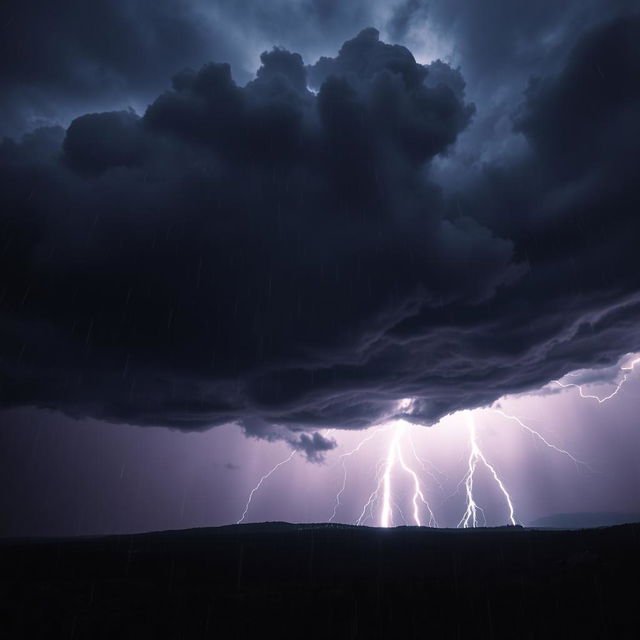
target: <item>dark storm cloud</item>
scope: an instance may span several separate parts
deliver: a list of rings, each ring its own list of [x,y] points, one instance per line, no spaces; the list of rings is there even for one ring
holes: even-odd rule
[[[317,431],[307,432],[302,432],[300,427],[290,425],[274,424],[254,415],[244,417],[241,422],[246,437],[261,439],[273,442],[280,440],[284,441],[293,449],[302,453],[309,462],[320,463],[324,461],[325,454],[337,446],[335,439],[327,437]]]
[[[327,438],[318,432],[314,432],[311,434],[301,433],[296,440],[289,440],[289,445],[304,454],[308,461],[317,463],[322,462],[327,451],[334,449],[338,445],[334,439]]]
[[[201,0],[97,0],[87,3],[59,0],[54,4],[40,0],[5,3],[0,44],[0,135],[16,135],[43,124],[60,123],[66,125],[73,117],[88,112],[133,107],[142,111],[166,85],[166,79],[177,70],[188,67],[199,67],[204,60],[217,59],[231,63],[236,80],[243,84],[254,76],[259,52],[275,44],[291,47],[314,59],[322,53],[334,51],[347,37],[373,22],[374,4],[328,0],[275,0],[266,4],[255,0],[217,0],[213,3]]]
[[[196,428],[238,420],[249,436],[283,438],[313,461],[334,444],[323,436],[295,430],[332,426],[358,429],[397,413],[400,399],[415,398],[411,419],[428,423],[450,411],[487,404],[506,393],[537,387],[578,367],[608,363],[638,346],[637,203],[633,166],[638,167],[637,132],[638,19],[602,25],[579,42],[562,70],[532,84],[516,117],[531,150],[519,162],[487,169],[471,188],[448,202],[427,176],[432,160],[444,156],[471,121],[474,108],[465,102],[462,74],[441,62],[420,66],[406,48],[382,44],[372,28],[345,43],[337,57],[306,67],[300,55],[276,48],[264,54],[255,80],[238,87],[227,64],[212,64],[174,76],[172,89],[159,96],[141,118],[129,111],[89,114],[75,120],[67,130],[43,129],[2,147],[0,391],[4,405],[32,404],[114,421]]]
[[[522,94],[532,76],[547,77],[558,73],[578,40],[593,27],[619,16],[625,16],[638,5],[632,0],[570,0],[558,3],[553,0],[530,1],[526,0],[483,0],[476,2],[461,0],[403,1],[396,6],[387,27],[394,39],[410,46],[420,47],[438,37],[444,41],[434,53],[443,57],[452,65],[459,66],[467,83],[467,95],[478,107],[473,123],[460,138],[453,153],[441,165],[438,180],[448,189],[454,190],[483,164],[510,161],[521,154],[526,146],[521,136],[512,127],[513,112],[522,101]]]
[[[591,25],[633,7],[633,0],[575,0],[567,2],[512,0],[484,0],[475,3],[462,0],[376,0],[277,0],[267,3],[250,0],[99,0],[89,3],[60,0],[53,5],[39,0],[9,3],[4,12],[0,62],[0,89],[2,93],[0,133],[10,135],[32,129],[39,123],[66,123],[84,112],[134,107],[141,111],[165,85],[166,78],[180,68],[198,66],[207,59],[230,61],[237,82],[243,84],[253,76],[259,52],[275,44],[302,53],[308,63],[334,52],[344,40],[369,25],[378,25],[391,40],[420,49],[432,46],[433,38],[442,39],[446,46],[429,50],[429,57],[448,56],[464,70],[473,100],[502,101],[518,93],[530,73],[547,72],[560,62],[579,34]]]
[[[146,104],[147,99],[163,87],[168,73],[187,65],[200,63],[204,54],[225,53],[233,49],[222,29],[213,24],[205,24],[194,3],[166,0],[150,3],[143,0],[98,0],[88,3],[62,0],[54,4],[41,0],[9,3],[4,9],[0,56],[0,89],[2,96],[0,133],[26,130],[39,121],[64,121],[90,107],[101,109],[113,105]]]

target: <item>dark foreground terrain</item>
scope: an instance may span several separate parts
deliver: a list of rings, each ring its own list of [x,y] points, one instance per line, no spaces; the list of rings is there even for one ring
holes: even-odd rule
[[[576,531],[558,531],[506,528],[459,531],[406,528],[387,530],[324,525],[292,525],[275,523],[149,534],[60,540],[6,540],[0,542],[0,638],[257,638],[298,636],[302,638],[636,638],[640,637],[640,524]]]

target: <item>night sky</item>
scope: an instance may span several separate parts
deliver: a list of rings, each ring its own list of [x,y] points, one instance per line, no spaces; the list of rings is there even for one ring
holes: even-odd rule
[[[270,520],[459,526],[530,523],[559,513],[640,514],[640,322],[640,189],[640,18],[632,1],[416,0],[273,0],[97,0],[92,3],[27,1],[4,8],[0,46],[0,352],[0,535],[68,535],[152,530]]]

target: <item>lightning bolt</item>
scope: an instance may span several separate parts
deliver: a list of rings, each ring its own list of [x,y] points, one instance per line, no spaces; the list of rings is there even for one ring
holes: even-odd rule
[[[382,476],[379,476],[376,488],[369,496],[367,501],[363,507],[362,511],[360,515],[356,521],[356,525],[360,526],[364,523],[367,517],[372,517],[372,511],[374,505],[378,499],[379,492],[382,484]],[[369,510],[369,516],[366,516],[367,510]]]
[[[336,496],[332,515],[329,519],[329,522],[333,522],[336,516],[337,511],[341,504],[340,499],[345,491],[347,479],[347,472],[346,459],[358,452],[365,444],[375,437],[381,432],[389,430],[390,426],[388,426],[379,428],[374,430],[374,432],[360,441],[356,447],[352,450],[339,456],[343,470],[343,479],[341,487]]]
[[[328,521],[333,523],[342,504],[341,500],[347,487],[348,471],[347,462],[369,442],[383,432],[392,432],[385,454],[376,467],[376,485],[368,497],[356,522],[360,526],[370,518],[376,521],[375,512],[380,504],[378,523],[383,528],[393,526],[396,514],[406,523],[405,515],[394,497],[394,484],[398,470],[408,476],[412,484],[411,499],[411,521],[418,526],[423,526],[424,515],[428,515],[427,526],[438,526],[435,516],[425,496],[420,476],[405,455],[405,443],[408,436],[411,461],[415,460],[426,474],[442,489],[442,484],[431,468],[444,475],[435,465],[429,461],[429,468],[418,454],[410,428],[414,426],[403,419],[399,419],[396,412],[396,419],[368,434],[351,450],[339,456],[338,460],[342,467],[342,482],[336,494],[332,514]],[[505,501],[508,511],[508,520],[513,526],[517,523],[512,498],[496,469],[487,459],[479,444],[474,411],[462,412],[468,424],[469,452],[466,471],[458,486],[458,491],[464,486],[466,509],[457,526],[465,528],[486,524],[485,512],[477,502],[475,496],[476,473],[482,464],[487,470]],[[593,472],[589,464],[578,458],[569,451],[555,444],[520,418],[504,411],[498,401],[494,406],[486,408],[515,423],[548,448],[572,461],[578,467],[583,466]],[[562,388],[577,387],[582,398],[591,398],[602,404],[617,395],[640,361],[640,356],[635,358],[620,368],[621,377],[612,393],[603,397],[585,393],[581,384],[553,381]],[[237,524],[245,520],[255,494],[269,477],[295,456],[295,449],[287,458],[281,461],[263,475],[248,496],[244,510]],[[413,403],[409,398],[398,403],[398,411],[408,411]],[[329,428],[327,434],[334,430]]]
[[[273,468],[260,478],[259,482],[256,485],[251,491],[249,495],[242,515],[236,524],[242,523],[246,516],[248,512],[253,496],[259,489],[264,482],[266,480],[279,468],[290,461],[296,453],[295,449],[287,458],[276,464]]]
[[[413,520],[417,526],[422,526],[420,514],[420,503],[425,507],[429,515],[428,526],[437,526],[434,515],[423,493],[418,475],[406,462],[402,450],[401,441],[406,429],[407,424],[401,421],[396,424],[393,437],[388,450],[382,480],[383,493],[380,520],[380,526],[387,528],[393,523],[392,495],[392,477],[395,464],[399,463],[402,468],[412,479],[414,488],[412,496],[413,514]],[[379,492],[380,482],[374,494]]]
[[[381,513],[380,524],[383,527],[388,528],[392,518],[391,497],[392,485],[391,476],[397,455],[397,445],[401,433],[400,429],[396,429],[387,454],[386,463],[382,480],[383,484],[383,505]]]
[[[522,421],[519,417],[507,414],[502,409],[496,408],[491,409],[506,419],[516,422],[520,426],[531,434],[549,448],[563,455],[571,460],[577,467],[580,465],[585,467],[593,472],[593,469],[585,462],[573,456],[570,452],[559,447],[550,442],[537,431]]]
[[[516,524],[514,509],[511,498],[501,479],[492,465],[488,462],[478,444],[477,437],[475,420],[472,412],[466,410],[465,414],[469,425],[469,434],[470,452],[468,460],[468,469],[463,479],[460,484],[464,483],[466,495],[467,506],[464,514],[457,526],[465,528],[478,526],[478,512],[482,513],[483,521],[485,521],[484,512],[475,500],[474,493],[474,483],[475,473],[479,462],[482,462],[487,469],[491,474],[505,498],[509,512],[509,521],[512,525]]]
[[[412,480],[413,490],[411,499],[412,509],[412,520],[418,526],[423,526],[421,515],[422,507],[426,509],[428,516],[428,526],[438,526],[435,516],[424,494],[418,474],[407,462],[403,453],[402,442],[409,425],[403,421],[398,421],[389,426],[393,427],[393,434],[387,450],[386,456],[378,466],[376,487],[370,494],[362,509],[360,514],[356,521],[356,525],[362,525],[369,517],[373,517],[374,507],[378,501],[382,500],[379,522],[380,526],[387,528],[393,524],[393,516],[394,510],[398,511],[402,519],[406,523],[404,514],[399,506],[395,501],[393,495],[393,484],[394,470],[397,463]],[[416,459],[420,462],[416,453]]]
[[[422,491],[418,476],[414,470],[407,465],[404,459],[402,451],[398,442],[397,451],[398,459],[404,471],[410,475],[414,483],[414,491],[412,496],[413,512],[413,518],[418,526],[422,526],[420,518],[420,508],[418,501],[418,499],[427,510],[429,517],[428,526],[438,526],[433,512]]]
[[[581,397],[585,399],[594,399],[600,404],[601,404],[615,397],[627,381],[630,374],[634,369],[634,368],[640,361],[640,357],[637,357],[627,365],[620,368],[620,370],[625,372],[613,391],[609,395],[602,397],[592,394],[583,393],[583,385],[572,383],[564,383],[559,380],[553,381],[562,388],[565,389],[573,387],[577,388]]]

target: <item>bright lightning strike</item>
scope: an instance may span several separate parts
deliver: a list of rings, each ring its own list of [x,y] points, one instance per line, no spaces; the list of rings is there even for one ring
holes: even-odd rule
[[[425,496],[420,476],[406,458],[404,450],[406,437],[409,438],[411,461],[415,460],[421,467],[442,490],[442,484],[431,468],[443,475],[441,471],[429,461],[429,468],[418,454],[410,430],[411,424],[402,419],[396,419],[366,436],[351,450],[338,457],[343,473],[341,486],[336,494],[332,514],[328,521],[333,523],[342,504],[341,500],[346,489],[348,472],[347,461],[361,450],[363,446],[383,431],[392,430],[392,435],[384,458],[378,462],[375,487],[368,497],[356,522],[359,526],[370,518],[376,521],[375,512],[380,504],[378,525],[386,528],[393,525],[397,515],[404,521],[405,517],[394,495],[394,486],[398,469],[409,477],[412,485],[411,500],[411,520],[418,526],[423,526],[423,514],[428,515],[427,526],[438,526],[433,512]],[[488,461],[479,445],[474,413],[470,411],[461,412],[467,419],[469,430],[469,453],[466,472],[458,487],[464,486],[466,498],[466,509],[457,526],[467,528],[486,523],[484,511],[476,502],[474,486],[479,465],[483,465],[493,479],[504,499],[508,509],[508,523],[516,524],[513,501],[495,467]],[[517,416],[508,414],[498,404],[488,408],[508,420],[513,421],[547,447],[571,460],[576,466],[583,466],[592,471],[591,467],[568,451],[552,442]],[[603,397],[586,393],[581,384],[553,381],[562,388],[576,387],[582,398],[593,399],[602,404],[618,394],[640,361],[640,357],[636,357],[620,368],[621,377],[611,393]],[[264,475],[260,479],[249,495],[243,512],[237,523],[241,523],[245,520],[254,495],[272,474],[292,459],[297,451],[292,451],[288,457],[277,464]],[[398,412],[410,411],[412,402],[409,398],[398,403]]]
[[[412,517],[417,526],[422,526],[422,521],[420,515],[421,508],[420,503],[425,507],[429,515],[428,526],[438,526],[434,515],[423,493],[418,475],[406,462],[402,451],[401,442],[406,430],[406,423],[398,422],[395,427],[394,434],[388,450],[382,480],[382,487],[383,491],[380,521],[380,526],[387,528],[393,523],[392,493],[392,478],[394,468],[397,462],[413,481],[412,503],[413,507]],[[374,493],[378,493],[380,484]]]
[[[418,476],[414,470],[407,465],[404,459],[402,451],[398,443],[397,450],[398,459],[404,471],[410,475],[414,484],[414,490],[412,498],[413,510],[413,518],[418,526],[422,526],[420,518],[420,507],[418,503],[418,500],[425,506],[429,516],[428,526],[433,526],[438,527],[437,522],[429,504],[426,499],[422,491]]]
[[[628,379],[629,374],[633,372],[634,368],[640,361],[640,357],[637,357],[627,365],[620,368],[620,370],[625,372],[613,391],[609,395],[602,397],[592,394],[583,393],[583,385],[572,383],[564,383],[557,379],[555,383],[564,389],[573,387],[577,388],[581,397],[585,399],[593,399],[601,404],[611,399],[616,396]]]
[[[461,484],[464,483],[466,495],[467,506],[464,514],[458,524],[458,527],[469,528],[478,526],[478,513],[481,512],[484,522],[484,512],[475,500],[474,493],[474,482],[475,474],[479,461],[488,469],[505,498],[509,512],[509,521],[512,525],[516,524],[514,509],[511,498],[502,481],[493,466],[488,462],[478,444],[475,421],[471,411],[465,412],[469,426],[469,432],[470,452],[468,460],[468,468]]]
[[[412,520],[418,526],[423,526],[421,511],[424,506],[428,515],[428,526],[438,526],[435,516],[424,494],[418,474],[406,461],[403,451],[402,444],[409,425],[403,421],[398,421],[393,424],[393,435],[389,444],[386,456],[377,475],[377,483],[375,488],[369,496],[356,522],[360,526],[368,517],[372,517],[375,504],[381,499],[382,505],[379,522],[380,526],[387,528],[393,524],[394,509],[398,511],[404,522],[404,514],[393,498],[393,487],[394,471],[397,464],[411,478],[413,489],[411,502],[412,506]],[[413,449],[416,459],[422,463]]]
[[[387,528],[390,524],[392,516],[391,501],[391,475],[397,456],[397,445],[400,434],[400,430],[396,429],[390,446],[388,450],[383,478],[383,504],[380,521],[381,526]]]
[[[243,512],[241,517],[236,524],[242,523],[246,516],[248,512],[253,496],[259,488],[260,488],[264,481],[268,479],[277,469],[290,461],[296,453],[295,449],[288,457],[277,464],[268,472],[262,476],[257,484],[251,491],[249,495]]]

